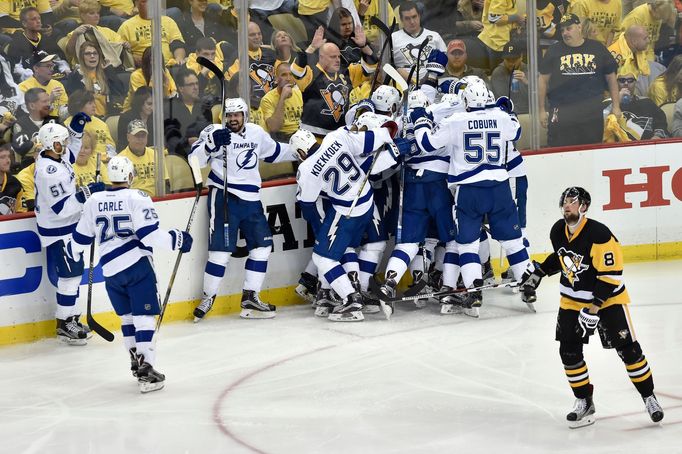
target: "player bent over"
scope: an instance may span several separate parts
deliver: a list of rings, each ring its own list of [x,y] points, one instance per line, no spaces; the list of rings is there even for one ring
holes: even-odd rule
[[[378,153],[376,165],[372,166],[372,152],[391,142],[398,129],[396,123],[368,112],[363,114],[358,120],[358,125],[366,124],[368,130],[355,132],[342,128],[327,135],[321,144],[317,144],[311,132],[298,130],[291,138],[290,145],[304,160],[299,167],[297,177],[299,188],[297,198],[304,218],[311,224],[320,224],[320,220],[315,204],[321,193],[325,192],[331,205],[325,212],[325,218],[316,229],[316,239],[313,251],[313,258],[320,274],[343,301],[334,307],[328,318],[332,321],[364,321],[362,295],[353,285],[340,262],[349,247],[359,246],[360,241],[372,219],[374,203],[372,191],[366,182],[367,172],[371,166],[371,174],[378,173],[394,165],[399,155],[409,152],[410,146],[408,141],[396,137],[396,145]],[[355,207],[352,201],[357,197]]]
[[[570,187],[562,193],[559,202],[563,218],[555,223],[550,232],[550,238],[554,250],[535,271],[524,276],[522,286],[530,286],[534,289],[538,286],[542,277],[560,272],[560,305],[556,329],[556,338],[567,378],[576,398],[574,409],[566,416],[570,427],[575,428],[594,424],[593,386],[590,382],[587,366],[583,356],[583,347],[597,328],[603,347],[615,349],[622,360],[631,381],[641,395],[652,421],[658,422],[663,419],[664,413],[654,394],[654,384],[650,367],[635,336],[628,308],[630,300],[623,278],[623,259],[620,244],[607,226],[585,216],[591,202],[590,194],[582,187]]]
[[[38,133],[38,140],[42,148],[35,166],[35,209],[38,233],[48,258],[48,266],[55,266],[58,278],[56,297],[57,306],[56,315],[57,325],[56,332],[59,339],[70,345],[86,345],[88,337],[92,336],[89,329],[79,322],[79,312],[76,305],[84,267],[83,260],[72,260],[65,252],[65,247],[81,215],[83,204],[92,193],[104,190],[104,183],[93,183],[80,188],[76,188],[75,173],[72,166],[81,148],[81,140],[85,124],[90,121],[90,117],[81,112],[74,115],[68,129],[56,123],[49,123],[42,126]]]
[[[297,159],[290,155],[288,145],[274,141],[261,127],[248,121],[249,108],[242,98],[230,98],[225,101],[224,111],[227,126],[209,125],[203,130],[198,141],[193,144],[191,154],[197,156],[201,167],[209,164],[211,168],[207,183],[209,190],[207,199],[209,220],[209,244],[208,259],[205,267],[202,300],[194,311],[195,322],[201,320],[212,307],[221,281],[224,277],[230,254],[236,250],[239,231],[245,237],[249,255],[246,261],[240,314],[241,318],[273,318],[276,314],[276,307],[261,300],[258,295],[262,287],[272,246],[272,234],[264,212],[260,197],[261,177],[258,169],[259,159],[271,163]]]
[[[100,248],[100,256],[107,293],[115,311],[120,316],[124,344],[131,356],[133,376],[137,377],[141,393],[163,389],[165,376],[154,369],[155,359],[155,350],[152,342],[155,330],[155,316],[160,313],[160,304],[157,289],[157,283],[152,261],[152,247],[156,246],[185,253],[191,251],[192,239],[189,233],[178,230],[167,231],[160,228],[158,217],[152,201],[145,192],[129,188],[133,180],[134,166],[126,156],[115,156],[108,162],[108,175],[113,185],[106,191],[93,194],[83,206],[83,214],[75,229],[68,250],[82,261],[82,253],[97,236]]]

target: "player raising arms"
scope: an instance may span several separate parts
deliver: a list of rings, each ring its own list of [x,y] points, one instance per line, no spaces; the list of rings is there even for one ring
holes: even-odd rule
[[[230,98],[225,101],[226,128],[216,125],[209,125],[201,132],[199,140],[192,145],[191,155],[197,156],[201,167],[210,164],[211,170],[208,176],[209,253],[204,275],[203,299],[194,311],[195,322],[203,318],[212,307],[221,281],[224,277],[230,253],[235,252],[239,230],[245,237],[249,255],[246,261],[240,316],[244,318],[273,318],[276,313],[276,307],[260,300],[259,295],[264,280],[272,244],[272,236],[260,198],[261,177],[258,168],[260,158],[270,163],[297,159],[289,153],[289,146],[275,141],[260,126],[248,122],[249,108],[242,98]],[[225,182],[228,188],[224,192]]]
[[[562,192],[559,202],[563,218],[555,223],[550,232],[550,238],[554,250],[534,272],[525,276],[523,286],[536,288],[544,276],[560,273],[560,304],[556,327],[556,338],[567,378],[576,399],[574,408],[567,416],[569,427],[578,428],[594,423],[593,386],[590,382],[588,370],[583,354],[583,345],[588,343],[590,336],[598,329],[603,347],[615,349],[625,365],[628,376],[642,397],[651,420],[657,423],[663,419],[664,413],[655,395],[652,373],[634,332],[628,308],[630,300],[623,278],[623,258],[620,244],[607,226],[585,216],[591,202],[590,194],[582,187],[571,187]]]
[[[360,131],[356,132],[343,128],[327,135],[321,144],[317,144],[311,132],[298,130],[291,138],[290,146],[305,159],[298,169],[297,180],[299,187],[297,198],[304,218],[313,225],[316,235],[313,257],[320,276],[326,280],[344,302],[335,306],[329,316],[330,321],[360,321],[365,319],[362,313],[362,296],[354,287],[340,262],[347,249],[357,247],[373,216],[373,192],[366,180],[367,172],[372,164],[372,152],[386,144],[390,144],[398,129],[396,123],[381,116],[368,112],[361,115],[357,122]],[[395,164],[399,156],[410,151],[410,144],[406,139],[395,138],[395,146],[386,147],[388,151],[380,151],[374,158],[378,160],[371,169],[372,174],[380,172]],[[315,203],[323,191],[332,205],[326,210],[324,219],[320,220]],[[352,201],[357,197],[355,207]]]
[[[133,376],[137,377],[141,392],[145,393],[163,388],[165,376],[154,369],[155,353],[152,342],[155,330],[155,317],[160,311],[156,277],[152,263],[153,246],[186,253],[190,251],[193,239],[188,233],[176,229],[168,231],[159,228],[159,221],[151,198],[143,191],[130,189],[134,175],[134,164],[125,156],[115,156],[108,162],[108,175],[113,185],[106,191],[95,194],[83,205],[83,214],[77,225],[68,251],[82,261],[82,253],[96,237],[100,247],[100,257],[107,293],[115,312],[120,317],[124,344],[131,356]]]

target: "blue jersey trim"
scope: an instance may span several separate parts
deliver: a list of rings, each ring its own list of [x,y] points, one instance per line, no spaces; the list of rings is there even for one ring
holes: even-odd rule
[[[141,240],[143,239],[148,235],[155,231],[159,228],[159,224],[158,222],[154,224],[142,227],[135,232],[136,236]]]
[[[87,236],[82,234],[76,230],[74,230],[72,236],[72,240],[81,245],[90,245],[94,237]]]
[[[272,163],[277,159],[280,154],[281,150],[281,146],[277,141],[275,151],[272,155],[264,159],[265,162]]]
[[[78,223],[73,223],[73,224],[66,226],[54,228],[49,228],[45,227],[37,226],[38,232],[41,236],[50,237],[54,237],[67,235],[73,233],[77,224]]]
[[[144,244],[138,240],[131,240],[101,257],[100,261],[102,265],[105,265],[113,260],[130,251],[137,248],[151,252],[153,252],[153,248],[144,246]]]

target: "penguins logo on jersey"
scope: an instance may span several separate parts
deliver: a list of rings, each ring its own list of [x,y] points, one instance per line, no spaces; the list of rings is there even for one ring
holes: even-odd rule
[[[419,50],[419,44],[408,43],[404,48],[400,49],[407,61],[412,65],[416,64],[418,56]],[[433,37],[428,35],[428,42],[425,46],[422,52],[422,58],[420,62],[420,66],[426,62],[428,56],[435,47],[432,45]]]
[[[238,165],[238,170],[248,170],[252,169],[257,166],[258,160],[254,149],[246,149],[239,154],[236,159],[237,167]]]
[[[274,86],[274,69],[272,65],[262,63],[254,62],[250,64],[250,76],[253,81],[257,84],[258,89],[262,90],[265,93],[269,92]]]
[[[589,266],[582,263],[584,257],[562,247],[557,252],[559,257],[563,275],[567,278],[571,285],[580,280],[578,275],[589,268]]]
[[[331,83],[325,88],[320,91],[321,97],[324,99],[328,109],[322,109],[320,114],[325,115],[332,116],[337,123],[340,120],[346,109],[346,105],[349,93],[348,87],[342,83]]]

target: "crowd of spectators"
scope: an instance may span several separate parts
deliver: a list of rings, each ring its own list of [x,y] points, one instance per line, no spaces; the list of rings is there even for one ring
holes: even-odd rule
[[[184,158],[206,124],[220,121],[221,86],[214,74],[196,62],[202,56],[224,70],[228,96],[239,96],[241,83],[248,84],[249,120],[259,124],[277,140],[286,141],[302,125],[319,137],[345,123],[349,105],[368,97],[384,77],[377,64],[383,35],[371,18],[380,16],[380,2],[386,3],[389,25],[395,20],[392,56],[384,55],[407,78],[417,53],[412,40],[429,36],[431,48],[447,52],[448,62],[443,80],[476,75],[487,81],[496,96],[510,95],[520,116],[530,113],[529,84],[536,79],[541,87],[540,123],[548,128],[548,145],[571,145],[608,141],[625,141],[682,136],[682,55],[677,55],[682,41],[682,0],[537,0],[537,11],[525,12],[525,1],[507,0],[250,0],[248,29],[248,80],[242,81],[238,53],[238,15],[231,0],[167,0],[162,18],[163,112],[152,111],[152,39],[149,0],[26,0],[0,3],[0,215],[33,209],[32,168],[39,147],[35,140],[40,126],[49,122],[68,124],[69,117],[82,110],[94,119],[86,126],[83,148],[74,169],[79,182],[88,183],[95,178],[94,163],[98,154],[103,162],[122,152],[134,160],[137,176],[135,186],[155,196],[153,116],[162,115],[165,153]],[[587,135],[565,130],[578,124],[568,116],[603,119],[606,126]],[[264,168],[265,178],[292,174],[295,169],[290,162]],[[526,45],[527,26],[538,26],[539,48],[529,50]],[[528,53],[538,53],[540,74],[534,76],[528,73]],[[597,78],[586,54],[599,55]],[[167,180],[167,190],[187,189]],[[575,77],[566,77],[567,61]],[[578,99],[582,92],[591,98]]]

